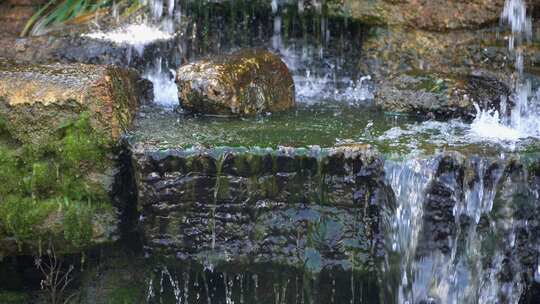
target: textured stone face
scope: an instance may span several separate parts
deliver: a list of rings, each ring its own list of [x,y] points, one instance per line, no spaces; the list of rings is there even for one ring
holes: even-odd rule
[[[429,30],[444,31],[444,30],[476,28],[486,24],[497,22],[505,0],[475,0],[471,1],[449,0],[431,0],[427,1],[409,0],[345,0],[345,7],[350,10],[352,17],[367,24],[378,25],[404,25]]]
[[[508,96],[515,57],[508,52],[507,46],[495,28],[488,28],[476,30],[452,31],[442,33],[411,29],[391,28],[387,29],[373,29],[373,34],[364,43],[359,66],[362,73],[371,75],[376,83],[375,102],[388,111],[428,114],[442,118],[455,117],[472,118],[476,113],[473,104],[486,105],[490,108],[499,108],[500,96]],[[535,66],[538,62],[534,47],[524,47],[525,66]]]
[[[150,252],[217,264],[221,262],[270,262],[299,267],[306,266],[308,270],[317,272],[326,267],[340,267],[344,269],[372,270],[377,260],[383,253],[382,218],[385,212],[390,212],[394,202],[393,194],[384,181],[383,165],[379,156],[366,147],[342,147],[319,152],[313,150],[243,151],[226,150],[218,154],[208,150],[200,151],[135,149],[133,156],[139,196],[138,204],[142,217],[141,227],[145,238],[146,247]]]
[[[488,76],[428,74],[416,73],[412,75],[400,75],[395,78],[382,81],[377,89],[375,102],[384,109],[393,112],[417,113],[442,118],[458,117],[466,119],[473,119],[476,115],[475,103],[484,109],[499,109],[501,104],[501,98],[508,100],[510,89],[506,84],[494,78]]]
[[[90,118],[92,127],[108,136],[113,140],[117,140],[130,124],[134,113],[138,107],[142,93],[139,89],[144,82],[140,79],[135,71],[122,69],[110,66],[75,64],[29,65],[14,64],[6,61],[0,61],[0,115],[8,122],[7,126],[10,132],[16,139],[26,143],[35,143],[42,142],[53,132],[69,120],[73,120],[81,113],[87,111],[91,113]]]
[[[189,111],[205,114],[231,115],[238,116],[249,116],[269,112],[278,112],[287,110],[295,106],[295,92],[293,79],[287,67],[278,56],[262,49],[246,49],[224,56],[203,60],[180,67],[177,72],[176,82],[179,88],[179,95],[182,107]]]

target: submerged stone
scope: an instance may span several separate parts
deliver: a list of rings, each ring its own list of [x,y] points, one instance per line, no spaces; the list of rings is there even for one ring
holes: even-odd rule
[[[52,244],[59,253],[76,252],[88,247],[113,241],[118,238],[118,213],[113,204],[113,186],[117,164],[112,152],[118,149],[118,140],[130,125],[142,98],[138,88],[139,78],[136,72],[113,67],[76,64],[34,65],[21,65],[2,61],[0,71],[0,256],[24,254],[35,255]]]
[[[249,116],[269,112],[278,112],[287,110],[295,106],[295,91],[293,79],[285,63],[276,55],[261,49],[244,49],[231,54],[203,60],[180,67],[177,72],[176,82],[179,88],[179,96],[183,108],[192,112],[206,114],[243,116]]]

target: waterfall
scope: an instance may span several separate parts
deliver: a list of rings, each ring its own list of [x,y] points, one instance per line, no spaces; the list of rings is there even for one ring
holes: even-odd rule
[[[176,71],[171,68],[166,58],[168,54],[163,54],[159,53],[157,57],[144,70],[143,77],[152,82],[153,86],[154,103],[168,109],[173,109],[179,105],[178,90],[175,81]],[[150,9],[152,16],[153,23],[160,23],[160,28],[164,31],[172,35],[175,33],[175,21],[179,21],[181,14],[180,3],[176,4],[176,0],[167,0],[167,5],[165,13],[164,8],[165,4],[163,0],[148,0]],[[175,16],[176,9],[178,11]]]
[[[126,52],[129,56],[128,64],[137,67],[142,60],[144,64],[143,75],[154,84],[154,103],[169,109],[180,103],[175,92],[171,69],[176,69],[180,64],[211,55],[217,55],[244,47],[265,47],[280,55],[293,75],[296,87],[298,101],[302,103],[314,103],[327,100],[343,102],[350,104],[365,103],[374,98],[371,78],[367,75],[359,75],[354,67],[359,54],[363,26],[350,20],[332,20],[327,11],[326,1],[320,0],[310,2],[274,0],[266,2],[229,0],[221,2],[208,1],[144,0],[148,15],[132,24],[125,25],[108,32],[99,31],[85,35],[90,38],[109,42],[126,47]],[[122,13],[115,10],[114,15]]]
[[[509,25],[511,31],[508,40],[508,50],[513,53],[515,57],[514,61],[515,71],[513,78],[512,94],[509,101],[513,103],[513,107],[509,107],[504,97],[502,102],[500,113],[494,110],[477,108],[477,116],[474,121],[472,127],[473,131],[483,136],[492,137],[494,133],[501,134],[500,139],[516,141],[521,138],[534,137],[540,137],[540,100],[532,94],[530,81],[525,79],[524,72],[524,64],[523,47],[527,41],[531,41],[532,31],[532,25],[530,17],[527,14],[526,4],[524,0],[506,0],[503,11],[501,15],[501,25]],[[499,132],[493,132],[494,127]]]
[[[179,3],[177,6],[176,0],[147,0],[142,3],[147,5],[150,12],[150,18],[146,17],[136,23],[124,25],[107,32],[98,31],[82,35],[91,39],[110,42],[117,45],[126,47],[127,64],[132,65],[132,49],[136,51],[136,56],[144,62],[145,54],[150,46],[152,47],[152,54],[153,60],[147,62],[143,69],[142,73],[144,78],[152,82],[153,86],[154,103],[169,109],[173,108],[179,104],[177,88],[174,79],[175,73],[169,65],[168,59],[171,55],[165,46],[165,50],[161,50],[162,45],[176,38],[176,28],[180,22],[181,11]],[[113,16],[118,17],[117,7],[114,4],[113,11]]]
[[[158,57],[145,68],[144,78],[152,82],[153,86],[154,103],[168,109],[174,109],[178,104],[178,89],[175,82],[176,71],[168,67],[168,62],[162,58],[164,57]]]
[[[524,279],[524,273],[533,272],[528,267],[538,268],[523,264],[523,252],[536,252],[530,256],[537,256],[538,249],[536,245],[527,243],[533,230],[528,218],[535,215],[537,193],[530,189],[527,169],[502,155],[498,160],[478,157],[463,158],[457,154],[446,154],[428,159],[415,158],[401,162],[386,161],[387,178],[396,195],[397,207],[387,238],[389,246],[389,258],[383,269],[391,278],[387,293],[391,294],[392,301],[405,304],[421,303],[458,304],[519,303],[529,279]]]
[[[385,165],[385,170],[387,173],[387,180],[394,191],[398,205],[393,219],[391,225],[388,243],[391,244],[391,251],[399,254],[400,258],[399,265],[387,265],[384,267],[388,270],[393,267],[397,267],[396,271],[399,275],[399,286],[390,286],[391,289],[398,287],[397,293],[397,299],[399,303],[408,303],[414,298],[413,291],[410,286],[415,283],[415,277],[410,273],[413,269],[415,261],[415,253],[422,224],[423,206],[423,199],[427,186],[433,178],[433,174],[438,163],[438,159],[423,160],[414,158],[409,160],[400,162],[387,161]],[[394,289],[389,292],[393,293]]]

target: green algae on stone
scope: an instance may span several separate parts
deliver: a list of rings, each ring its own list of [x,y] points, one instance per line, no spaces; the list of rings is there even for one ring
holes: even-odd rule
[[[323,147],[331,147],[341,140],[350,140],[355,141],[364,136],[366,128],[371,120],[373,137],[379,135],[393,126],[416,121],[414,117],[395,117],[386,115],[382,112],[372,107],[352,106],[342,103],[334,103],[309,106],[299,105],[295,110],[268,115],[238,119],[235,118],[179,116],[173,113],[161,113],[155,110],[151,109],[135,120],[134,127],[129,140],[134,145],[141,143],[150,143],[161,148],[181,147],[187,149],[195,146],[211,147],[216,149],[223,147],[243,148],[247,151],[259,146],[261,150],[283,146],[299,148],[315,145]]]
[[[3,200],[0,206],[0,218],[2,221],[4,228],[6,234],[14,238],[18,245],[21,246],[24,241],[36,239],[43,237],[40,227],[51,214],[57,209],[56,202],[53,200],[39,201],[35,200],[30,197],[14,196],[8,196],[3,198]]]
[[[98,180],[89,176],[99,174],[107,164],[112,164],[107,155],[107,151],[112,143],[106,144],[107,139],[91,128],[87,113],[82,113],[77,120],[68,123],[58,130],[54,140],[43,145],[22,144],[15,148],[0,145],[0,209],[0,254],[15,254],[19,251],[35,250],[41,242],[52,240],[61,245],[58,251],[71,251],[91,245],[116,238],[115,234],[116,228],[102,228],[103,225],[116,225],[114,216],[107,216],[115,213],[107,193]],[[5,244],[17,244],[17,251]]]
[[[116,211],[112,205],[111,194],[115,164],[112,153],[117,149],[119,139],[128,129],[147,88],[136,71],[112,66],[77,64],[51,64],[47,65],[23,64],[0,59],[0,255],[25,254],[34,254],[42,242],[52,240],[59,252],[77,252],[87,247],[116,240],[118,221]]]

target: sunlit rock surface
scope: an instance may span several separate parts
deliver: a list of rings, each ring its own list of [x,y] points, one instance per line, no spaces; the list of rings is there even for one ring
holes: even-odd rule
[[[359,66],[363,73],[370,74],[376,84],[375,102],[388,111],[398,112],[428,114],[443,118],[454,117],[472,118],[476,113],[473,104],[486,105],[498,109],[500,105],[500,96],[508,96],[514,62],[498,30],[492,27],[482,29],[461,31],[452,31],[441,33],[415,29],[394,28],[382,29],[372,29],[373,35],[365,39]],[[523,51],[527,60],[527,65],[537,66],[537,59],[535,47],[524,47]],[[532,68],[531,77],[537,79]]]
[[[292,77],[285,63],[276,55],[261,49],[244,49],[228,55],[205,59],[180,67],[177,71],[176,81],[179,88],[179,95],[183,109],[196,113],[241,116],[251,116],[263,113],[285,111],[295,106],[295,89]]]
[[[382,220],[385,214],[390,212],[395,202],[392,191],[384,182],[383,162],[378,154],[369,147],[360,145],[346,146],[322,150],[285,148],[277,149],[174,149],[160,150],[141,145],[134,147],[133,155],[138,193],[138,207],[141,213],[140,224],[144,236],[146,249],[152,254],[173,256],[181,260],[195,260],[202,264],[218,265],[225,263],[275,263],[296,267],[304,267],[313,272],[319,272],[324,268],[337,268],[347,270],[372,271],[384,253],[383,248]]]
[[[346,0],[344,1],[345,10],[349,10],[353,18],[363,21],[367,24],[378,25],[402,25],[430,30],[440,31],[458,29],[465,29],[476,28],[488,24],[497,22],[505,0],[475,0],[471,1],[449,0],[435,0],[427,1],[405,0],[401,1],[383,0]]]
[[[120,136],[130,125],[141,99],[146,92],[141,90],[147,89],[147,83],[138,76],[137,72],[110,66],[75,64],[34,65],[18,64],[7,61],[2,61],[0,67],[0,114],[8,123],[7,128],[20,142],[36,144],[43,141],[69,120],[77,117],[81,113],[88,110],[92,127],[101,132],[112,139],[117,140]]]

